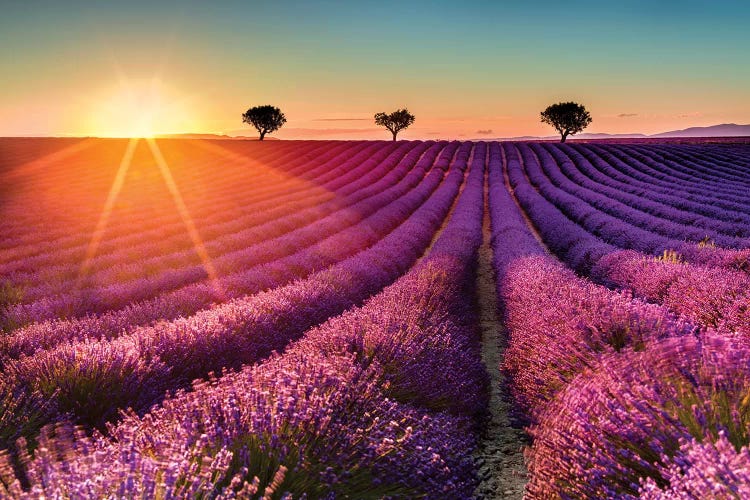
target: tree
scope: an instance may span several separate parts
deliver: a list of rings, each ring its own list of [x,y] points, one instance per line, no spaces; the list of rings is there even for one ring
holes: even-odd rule
[[[255,127],[259,133],[259,140],[262,141],[267,133],[271,133],[279,129],[286,122],[286,118],[279,108],[269,105],[263,105],[248,109],[242,116],[243,123],[247,123]]]
[[[561,135],[561,143],[565,142],[568,135],[579,133],[590,124],[592,120],[590,115],[583,105],[573,102],[561,102],[547,107],[541,114],[541,121],[554,127]]]
[[[406,108],[400,109],[389,114],[381,112],[374,115],[376,125],[383,126],[393,134],[393,141],[396,141],[397,135],[399,131],[408,127],[415,122],[415,116],[410,113]]]

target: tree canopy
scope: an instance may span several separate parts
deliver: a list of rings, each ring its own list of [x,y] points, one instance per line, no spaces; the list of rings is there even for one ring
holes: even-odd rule
[[[408,127],[415,122],[415,116],[409,112],[406,108],[403,109],[399,109],[389,114],[382,112],[375,114],[374,118],[376,125],[382,126],[389,130],[393,135],[393,139],[395,142],[399,131]]]
[[[243,122],[253,126],[259,131],[259,140],[262,141],[267,133],[271,133],[277,130],[286,122],[286,118],[279,108],[270,105],[254,106],[247,110],[242,116]]]
[[[565,142],[568,135],[579,133],[590,124],[592,120],[590,115],[583,105],[573,102],[561,102],[547,107],[541,114],[541,121],[554,127],[561,135],[561,142]]]

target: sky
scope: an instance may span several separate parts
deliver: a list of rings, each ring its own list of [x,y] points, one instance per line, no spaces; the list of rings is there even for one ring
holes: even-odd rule
[[[240,118],[253,105],[271,104],[280,107],[289,120],[275,138],[391,138],[388,132],[373,125],[373,114],[408,107],[417,122],[398,136],[405,139],[506,137],[555,134],[552,128],[539,122],[539,112],[551,103],[572,100],[584,104],[594,119],[586,132],[649,133],[723,123],[750,124],[750,1],[500,1],[277,1],[269,2],[239,1],[22,1],[0,6],[0,136],[38,135],[113,136],[179,133],[255,134]]]

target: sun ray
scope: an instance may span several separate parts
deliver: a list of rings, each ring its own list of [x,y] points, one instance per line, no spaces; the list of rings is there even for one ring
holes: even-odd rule
[[[195,224],[177,186],[168,164],[162,154],[154,138],[148,138],[145,139],[149,146],[167,186],[173,199],[195,249],[214,289],[219,296],[223,296],[223,291],[218,279],[218,275]]]
[[[128,143],[124,154],[119,166],[114,180],[107,196],[104,207],[101,213],[91,239],[87,248],[85,256],[79,271],[78,278],[79,286],[88,273],[91,262],[97,251],[110,217],[115,202],[122,188],[126,174],[131,164],[139,139],[137,138],[131,138]]]

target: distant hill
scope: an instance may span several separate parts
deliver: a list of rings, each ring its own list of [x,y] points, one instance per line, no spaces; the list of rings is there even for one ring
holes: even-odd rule
[[[583,133],[581,134],[577,134],[574,138],[587,139],[596,139],[629,138],[643,138],[650,137],[646,135],[638,133],[624,134],[618,134],[596,133]],[[554,136],[555,139],[559,139],[559,136]]]
[[[692,127],[681,130],[673,131],[652,135],[650,137],[658,138],[677,137],[681,138],[694,137],[727,137],[750,136],[750,124],[746,125],[730,124],[722,124],[718,125],[703,127]]]

